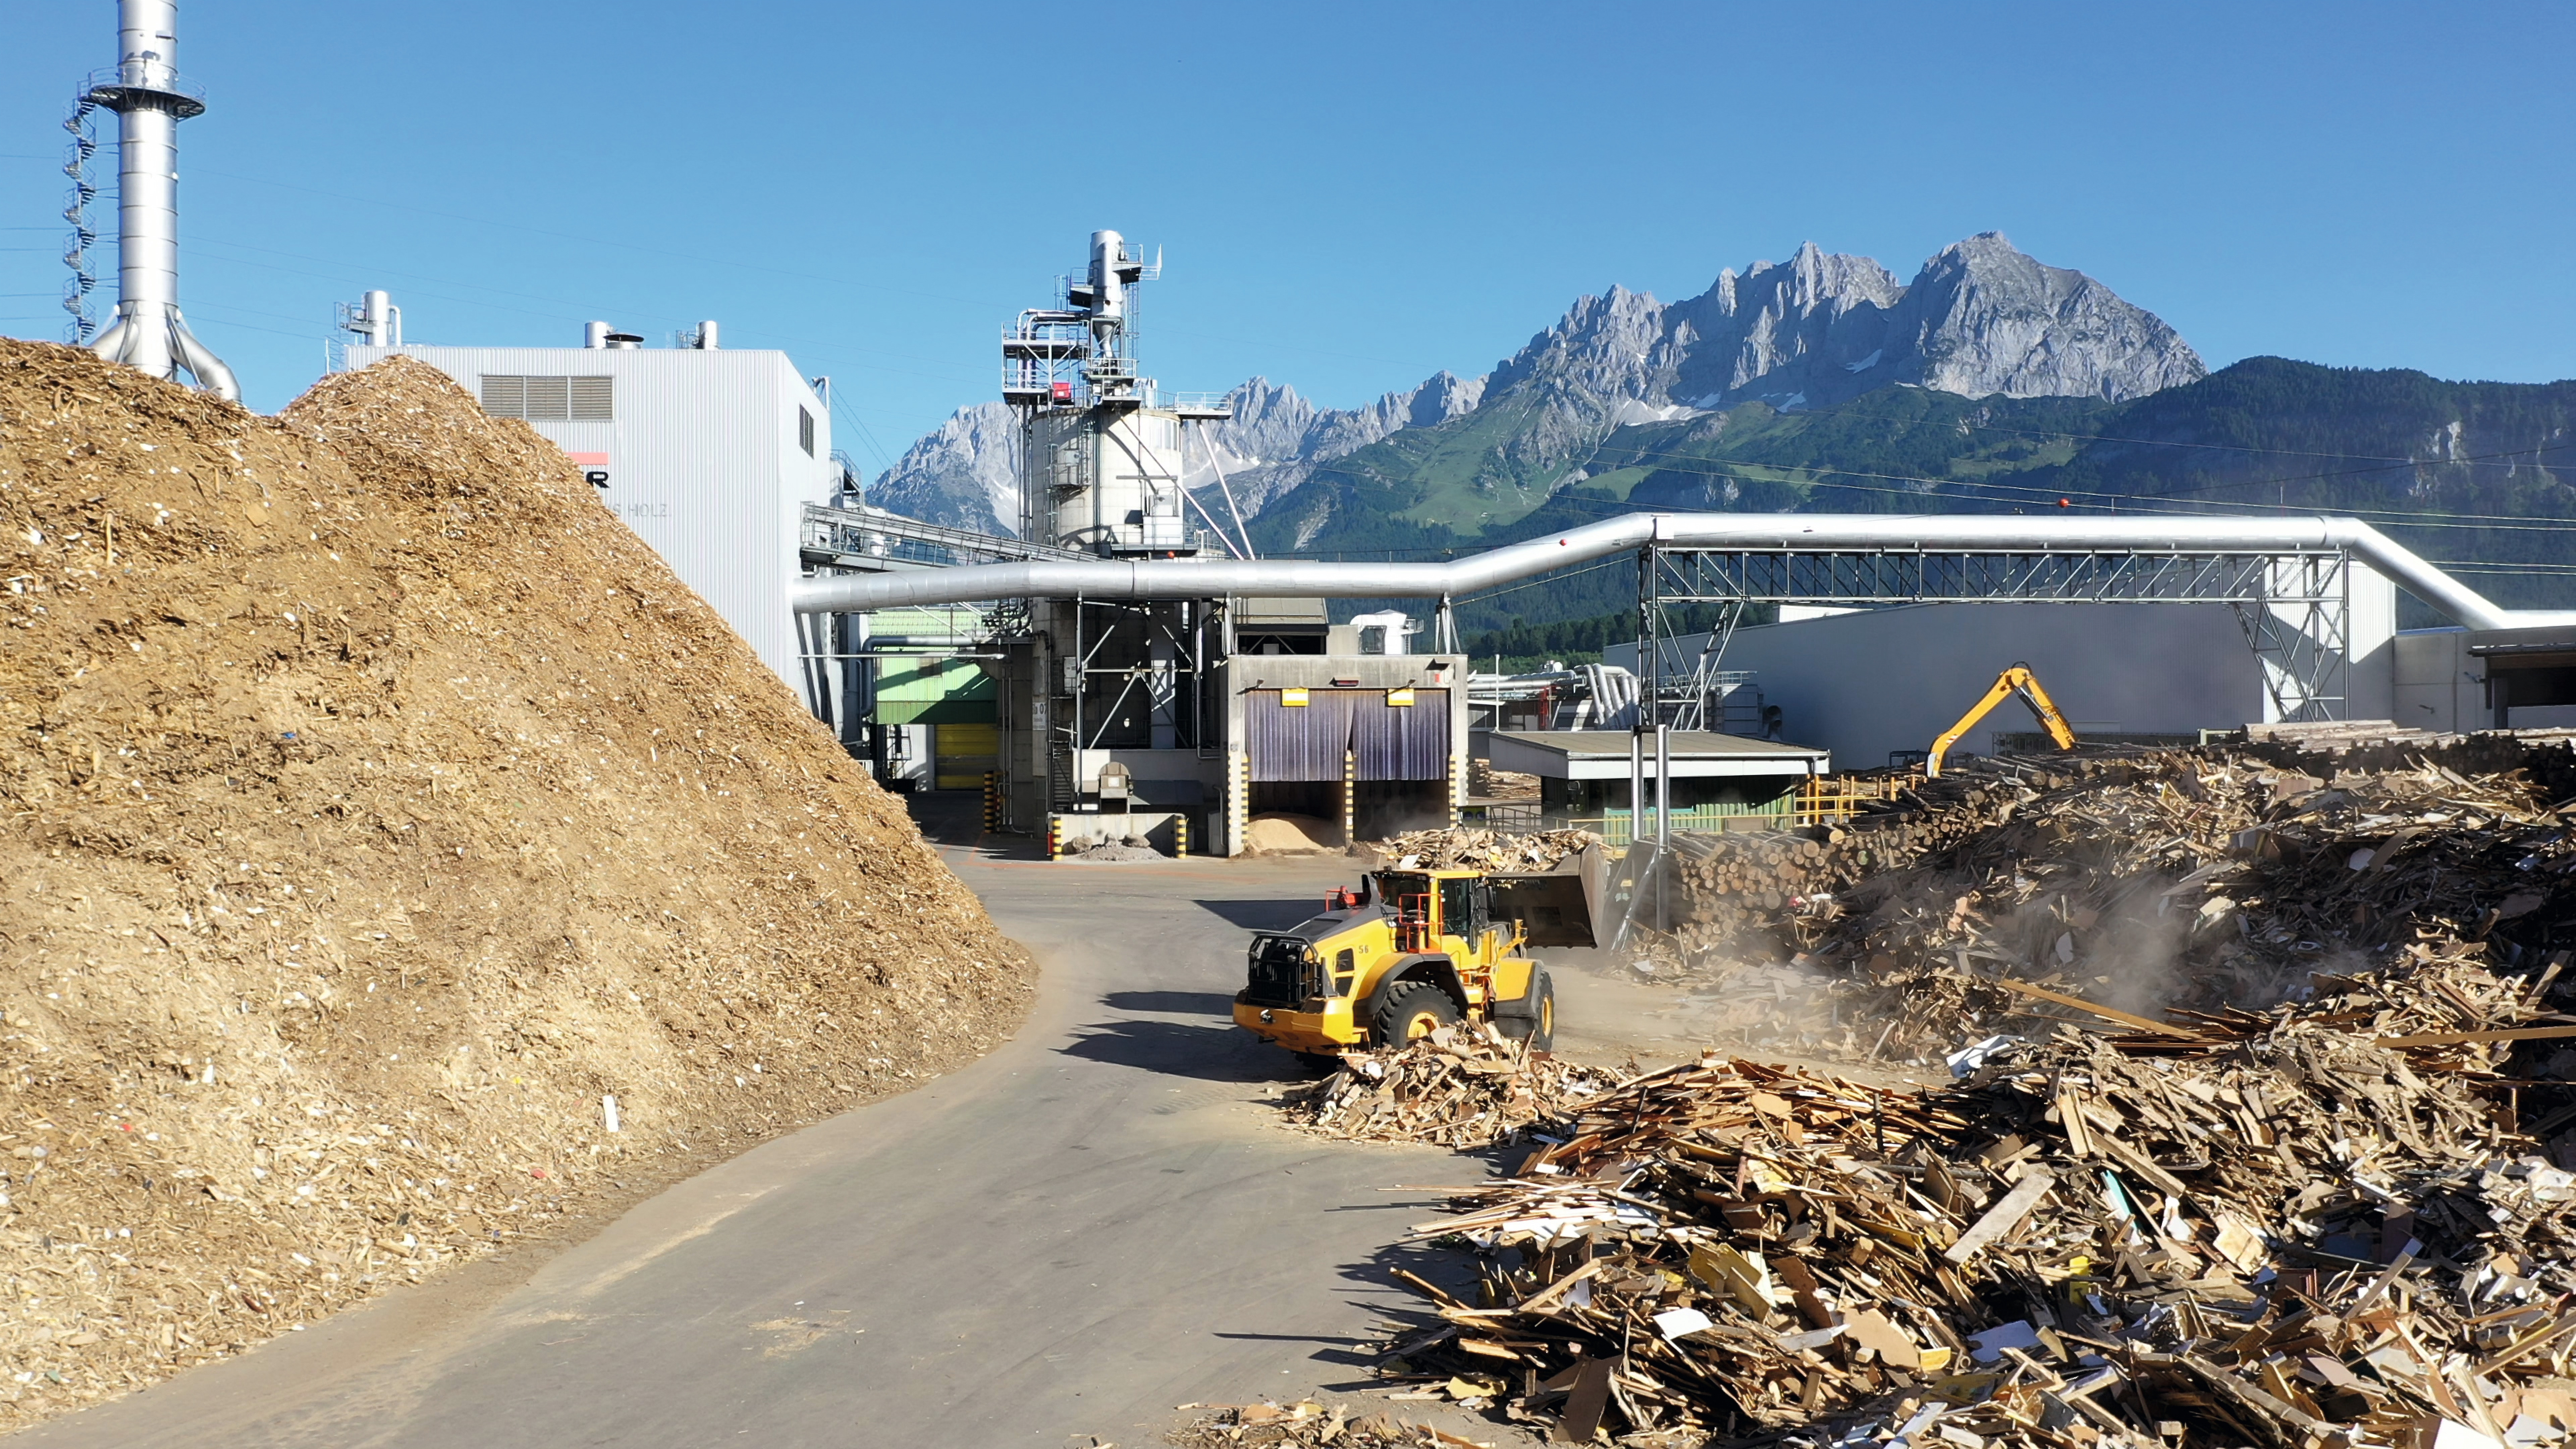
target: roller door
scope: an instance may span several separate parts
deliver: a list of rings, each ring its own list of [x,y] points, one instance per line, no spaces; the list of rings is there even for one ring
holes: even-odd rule
[[[1309,689],[1303,705],[1285,703],[1281,690],[1254,690],[1244,697],[1249,778],[1256,783],[1341,781],[1345,777],[1346,755],[1356,755],[1356,778],[1363,780],[1445,780],[1451,751],[1449,690],[1416,689],[1410,706],[1389,706],[1385,690]]]
[[[998,770],[999,754],[998,726],[990,723],[943,723],[934,725],[934,787],[938,789],[981,789],[986,773]]]
[[[1345,757],[1350,748],[1352,711],[1359,691],[1313,689],[1302,692],[1308,703],[1301,705],[1283,704],[1282,690],[1251,690],[1245,697],[1246,752],[1250,779],[1255,782],[1339,782],[1345,778]]]
[[[1357,779],[1365,781],[1421,781],[1446,779],[1449,771],[1450,739],[1449,691],[1418,688],[1410,692],[1415,702],[1408,706],[1389,706],[1383,693],[1364,694],[1354,711],[1352,748],[1357,757]]]

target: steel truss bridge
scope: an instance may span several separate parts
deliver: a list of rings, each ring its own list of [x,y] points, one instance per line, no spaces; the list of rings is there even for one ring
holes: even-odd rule
[[[2348,717],[2353,556],[2346,547],[2324,543],[2235,550],[1979,548],[1696,548],[1649,542],[1637,549],[1641,696],[1656,701],[1655,715],[1679,728],[1702,729],[1728,643],[1751,604],[1785,603],[1862,607],[1938,602],[2226,604],[2264,668],[2265,686],[2278,719],[2287,723]],[[1726,605],[1715,629],[1676,631],[1675,608],[1710,604]]]

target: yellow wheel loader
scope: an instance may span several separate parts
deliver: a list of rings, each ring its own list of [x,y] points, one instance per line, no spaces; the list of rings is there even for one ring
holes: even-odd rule
[[[1599,851],[1586,849],[1544,874],[1508,875],[1469,870],[1389,869],[1371,873],[1359,889],[1333,891],[1321,913],[1291,930],[1255,933],[1248,950],[1247,985],[1235,998],[1234,1019],[1241,1026],[1319,1065],[1352,1048],[1407,1043],[1449,1024],[1490,1024],[1540,1050],[1552,1047],[1556,1001],[1546,967],[1522,953],[1531,946],[1593,946],[1592,924],[1605,882]]]

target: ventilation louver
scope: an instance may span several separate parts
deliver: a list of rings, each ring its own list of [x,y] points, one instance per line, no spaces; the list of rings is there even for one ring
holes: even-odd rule
[[[489,416],[549,420],[613,421],[613,378],[608,376],[487,375],[480,377],[480,396],[483,409]]]

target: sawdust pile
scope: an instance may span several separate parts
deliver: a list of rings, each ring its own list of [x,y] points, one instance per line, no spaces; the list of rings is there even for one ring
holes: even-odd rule
[[[1251,855],[1317,854],[1337,852],[1343,849],[1339,824],[1308,816],[1274,813],[1257,815],[1247,821],[1244,833],[1244,854]]]
[[[0,340],[0,936],[0,1266],[14,1297],[0,1324],[0,1431],[146,1383],[546,1226],[587,1202],[690,1172],[772,1133],[962,1064],[1011,1028],[1029,996],[1028,968],[913,828],[728,628],[597,502],[563,455],[521,422],[490,420],[445,376],[402,358],[325,382],[273,420],[56,346]]]

